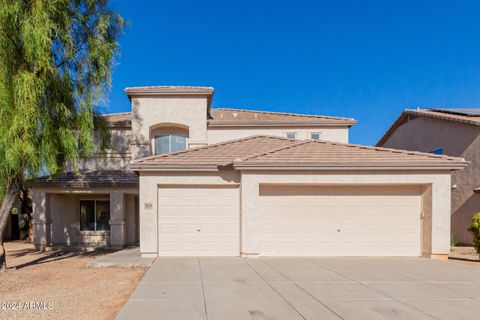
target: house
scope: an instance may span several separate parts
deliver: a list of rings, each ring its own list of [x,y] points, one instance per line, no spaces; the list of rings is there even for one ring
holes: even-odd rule
[[[213,87],[140,87],[125,89],[133,110],[129,113],[105,115],[110,124],[114,148],[108,152],[107,158],[93,157],[83,162],[81,175],[67,174],[60,177],[41,177],[32,183],[35,242],[37,248],[53,245],[106,245],[117,247],[139,243],[142,256],[411,256],[446,257],[450,248],[450,203],[451,171],[461,169],[468,164],[463,159],[448,156],[348,144],[348,130],[356,121],[348,118],[212,108]]]
[[[472,237],[468,230],[473,215],[480,211],[480,127],[480,109],[473,109],[448,108],[444,109],[427,109],[405,110],[398,118],[379,141],[377,145],[381,147],[386,147],[448,155],[464,158],[471,163],[463,170],[453,172],[452,177],[451,206],[451,231],[453,241],[462,244],[472,244]]]

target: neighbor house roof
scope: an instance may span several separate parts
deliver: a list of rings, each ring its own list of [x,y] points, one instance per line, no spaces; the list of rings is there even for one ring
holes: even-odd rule
[[[112,186],[138,186],[138,175],[129,170],[107,170],[103,171],[88,171],[77,174],[72,172],[57,176],[43,176],[29,181],[29,186],[51,186],[74,187],[84,188],[89,187]]]
[[[299,114],[280,112],[276,112],[253,110],[249,110],[222,108],[218,108],[210,110],[211,119],[207,120],[210,127],[219,126],[309,126],[328,125],[332,126],[339,125],[346,125],[351,126],[355,124],[356,120],[348,118],[314,115]]]
[[[240,169],[253,168],[270,169],[361,169],[423,169],[427,168],[458,169],[465,167],[468,163],[461,158],[400,150],[321,141],[291,140],[285,138],[266,136],[255,136],[169,154],[153,156],[135,161],[130,164],[130,168],[134,170],[216,170],[230,166]]]
[[[456,122],[476,126],[480,126],[480,116],[476,115],[467,115],[455,113],[452,109],[447,109],[443,110],[437,109],[405,109],[402,113],[395,121],[392,125],[381,138],[377,143],[377,146],[382,146],[388,139],[393,133],[396,129],[412,119],[420,116],[425,117]]]
[[[276,127],[280,126],[285,127],[338,126],[351,126],[355,124],[356,120],[349,118],[335,117],[315,115],[309,115],[288,113],[251,110],[246,110],[222,108],[210,109],[210,117],[207,121],[209,127],[244,127],[259,126]],[[105,119],[112,124],[131,124],[132,116],[132,112],[125,112],[123,113],[104,114]]]

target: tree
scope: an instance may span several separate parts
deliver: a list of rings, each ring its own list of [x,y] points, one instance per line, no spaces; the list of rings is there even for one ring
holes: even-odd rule
[[[106,97],[111,81],[111,69],[119,49],[118,40],[125,23],[120,15],[113,11],[106,0],[0,0],[0,189],[0,269],[6,269],[5,253],[2,242],[9,213],[24,181],[45,172],[54,175],[62,174],[67,162],[77,165],[79,159],[87,157],[98,148],[95,141],[95,132],[105,132],[97,107]],[[108,137],[103,133],[100,140],[100,150],[108,146]]]

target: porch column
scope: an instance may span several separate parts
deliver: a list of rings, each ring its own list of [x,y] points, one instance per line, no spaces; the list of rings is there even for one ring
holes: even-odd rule
[[[47,246],[51,245],[51,229],[50,206],[50,195],[44,191],[32,189],[33,218],[32,222],[33,228],[33,238],[35,250],[45,251]]]
[[[110,194],[110,246],[115,249],[119,249],[124,247],[125,243],[125,210],[124,195],[122,191],[111,191]]]

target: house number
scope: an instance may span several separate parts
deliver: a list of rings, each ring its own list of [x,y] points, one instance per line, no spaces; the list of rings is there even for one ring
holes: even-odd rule
[[[145,203],[144,204],[144,209],[147,210],[152,210],[153,206],[153,204],[149,202]]]

